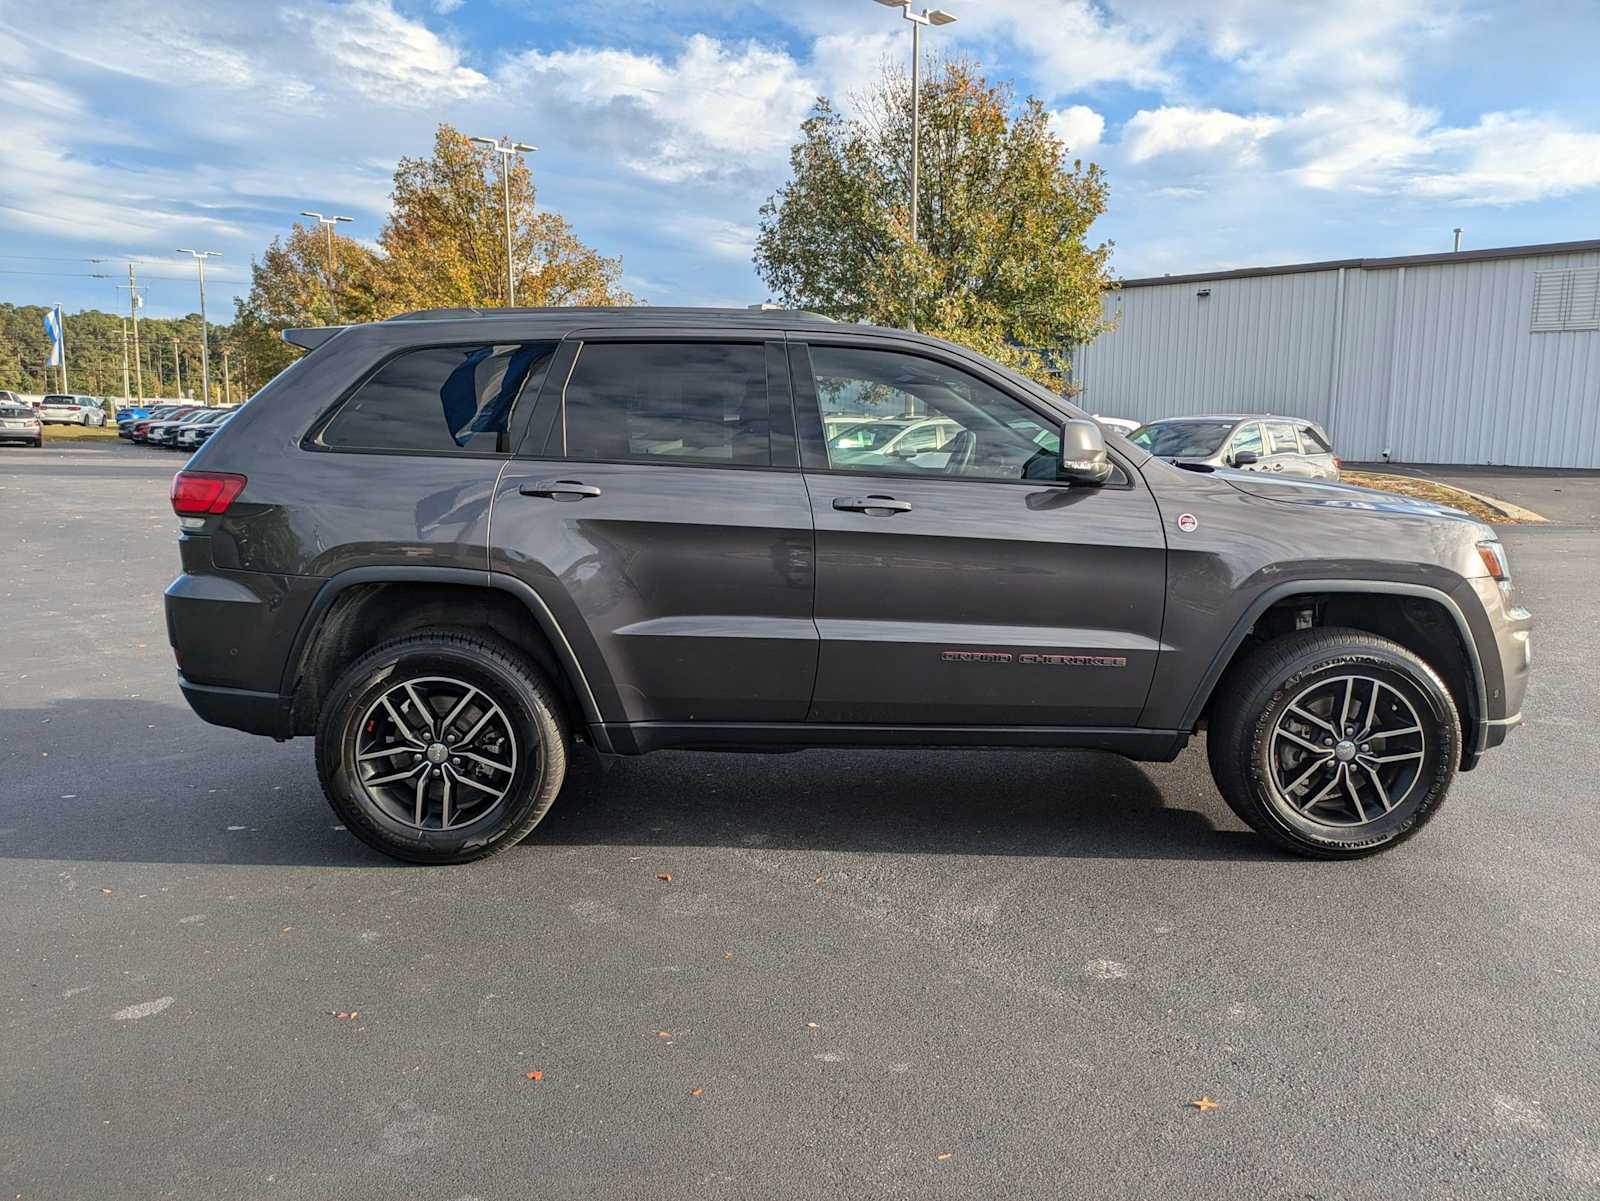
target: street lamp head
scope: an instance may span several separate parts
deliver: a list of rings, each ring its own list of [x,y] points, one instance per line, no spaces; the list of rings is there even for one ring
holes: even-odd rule
[[[321,220],[323,216],[322,213],[314,211],[302,210],[300,215],[311,217]]]
[[[875,1],[887,7],[894,7],[899,8],[906,7],[906,0],[877,0]]]
[[[512,144],[512,149],[521,152],[535,152],[539,147],[529,144],[517,142]]]
[[[475,143],[493,146],[498,144],[497,139],[480,136],[473,136],[468,139]]]
[[[334,222],[353,222],[353,217],[339,215],[330,219]]]
[[[930,9],[926,14],[931,24],[937,26],[947,25],[956,21],[957,17],[946,10],[938,9]]]

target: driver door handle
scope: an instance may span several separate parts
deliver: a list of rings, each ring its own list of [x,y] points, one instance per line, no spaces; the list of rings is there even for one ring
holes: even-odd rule
[[[519,493],[526,496],[542,497],[568,501],[573,501],[602,496],[602,488],[570,480],[544,480],[519,487]]]
[[[841,497],[833,499],[832,506],[835,510],[857,512],[872,515],[886,515],[911,511],[913,507],[909,502],[901,501],[888,496],[870,495],[869,496]]]

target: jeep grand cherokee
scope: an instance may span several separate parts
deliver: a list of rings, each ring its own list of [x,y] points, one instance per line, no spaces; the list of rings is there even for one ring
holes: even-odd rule
[[[1529,616],[1515,600],[1505,553],[1493,530],[1460,512],[1348,486],[1166,462],[1113,435],[1055,394],[961,347],[897,330],[843,325],[800,313],[637,308],[421,312],[369,325],[289,332],[306,354],[222,426],[173,482],[183,570],[165,594],[169,629],[187,702],[207,721],[281,739],[314,734],[319,775],[336,813],[355,835],[401,859],[448,864],[490,854],[522,839],[555,802],[575,742],[611,757],[670,747],[735,750],[849,746],[1089,748],[1169,761],[1203,728],[1213,776],[1226,802],[1259,833],[1300,854],[1349,858],[1399,843],[1434,815],[1457,770],[1468,770],[1517,723],[1529,665]],[[855,423],[938,421],[942,437],[873,449],[828,436]]]

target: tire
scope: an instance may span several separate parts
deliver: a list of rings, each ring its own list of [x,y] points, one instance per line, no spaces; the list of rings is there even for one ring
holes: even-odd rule
[[[537,667],[513,647],[489,635],[430,629],[380,645],[351,664],[326,696],[316,737],[317,771],[331,806],[349,831],[378,850],[407,862],[454,865],[486,857],[516,844],[545,817],[562,785],[568,758],[568,731],[556,690]],[[412,696],[433,709],[430,735],[423,736],[416,706],[394,696]],[[445,729],[440,727],[469,688],[478,694]],[[420,786],[423,823],[415,822],[416,773],[427,773]],[[384,784],[393,773],[409,770],[412,776]],[[479,789],[463,782],[475,772]],[[492,801],[484,794],[500,790],[500,799]]]
[[[1457,706],[1439,675],[1413,652],[1390,640],[1358,630],[1327,628],[1295,632],[1261,646],[1227,672],[1213,700],[1206,750],[1214,779],[1227,805],[1252,828],[1284,849],[1315,858],[1357,858],[1394,846],[1415,835],[1440,807],[1459,763],[1462,732]]]

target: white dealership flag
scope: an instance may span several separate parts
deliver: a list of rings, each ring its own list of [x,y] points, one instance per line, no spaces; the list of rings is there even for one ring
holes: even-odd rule
[[[45,313],[43,319],[44,328],[51,341],[50,357],[47,365],[53,367],[62,365],[64,350],[62,328],[62,317],[59,304]]]

